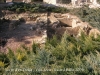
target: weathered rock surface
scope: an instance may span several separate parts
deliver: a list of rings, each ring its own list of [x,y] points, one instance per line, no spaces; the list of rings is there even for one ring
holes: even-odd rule
[[[5,15],[4,18],[12,20],[11,21],[9,25],[9,30],[13,30],[12,31],[8,31],[1,33],[0,32],[0,37],[3,36],[7,36],[9,37],[6,47],[4,47],[4,49],[7,49],[7,47],[11,47],[14,51],[17,47],[21,47],[18,45],[23,44],[24,44],[28,46],[31,46],[33,41],[40,44],[44,44],[46,42],[46,38],[52,38],[54,34],[55,35],[56,35],[60,38],[65,32],[69,35],[74,36],[72,37],[77,37],[81,36],[81,32],[83,32],[87,35],[92,36],[94,36],[96,39],[97,35],[100,35],[100,31],[98,29],[94,28],[87,23],[85,22],[83,22],[77,17],[68,13],[64,14],[53,13],[52,12],[50,16],[47,16],[47,13],[39,14],[30,14],[26,13],[20,14],[12,14],[8,13],[11,15]],[[26,22],[23,23],[19,25],[18,23],[21,18],[25,20]],[[18,26],[18,27],[16,30],[15,28]],[[47,21],[49,20],[50,22]],[[11,41],[12,40],[14,41]]]
[[[52,14],[54,15],[53,18],[51,16],[51,20],[54,20],[50,22],[52,22],[52,25],[53,26],[51,26],[55,32],[55,34],[56,34],[60,35],[58,34],[62,35],[65,31],[69,34],[73,36],[79,37],[79,35],[80,37],[82,32],[83,32],[87,35],[90,35],[92,33],[94,37],[97,37],[97,35],[100,35],[100,31],[98,30],[97,32],[97,29],[96,29],[91,26],[86,22],[82,22],[79,18],[73,15],[66,13],[68,14]],[[58,22],[59,21],[58,25],[57,23],[55,24],[53,24],[53,23]]]
[[[67,27],[71,27],[72,25],[72,20],[70,19],[64,18],[60,18],[62,19],[58,19],[62,25],[63,25]]]
[[[50,14],[49,19],[51,23],[51,24],[55,23],[59,24],[59,20],[52,15],[51,16]]]

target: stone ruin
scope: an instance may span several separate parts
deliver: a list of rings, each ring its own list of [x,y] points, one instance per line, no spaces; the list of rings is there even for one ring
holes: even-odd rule
[[[14,18],[13,19],[17,18],[18,20],[14,20],[11,22],[10,23],[9,28],[10,28],[9,30],[15,29],[19,24],[19,20],[21,18],[25,20],[27,23],[27,21],[31,22],[29,21],[35,21],[33,22],[37,23],[29,28],[31,30],[37,31],[36,32],[37,35],[41,35],[46,36],[47,34],[47,37],[52,37],[54,35],[58,35],[56,36],[61,37],[64,32],[66,32],[70,35],[74,36],[75,37],[79,37],[81,34],[81,32],[85,32],[87,35],[94,34],[93,31],[95,30],[96,34],[95,32],[95,36],[100,33],[99,32],[97,29],[95,29],[89,25],[88,23],[84,22],[83,22],[77,17],[68,13],[65,14],[51,13],[51,15],[47,17],[47,14],[45,13],[43,14],[30,14],[32,15],[26,14],[21,15],[23,14],[16,15],[18,16]],[[47,23],[47,18],[49,21],[49,23]],[[94,30],[92,30],[93,28]]]
[[[40,14],[36,14],[36,13],[29,15],[31,14],[27,14],[25,12],[22,16],[22,14],[17,15],[17,14],[14,15],[13,13],[11,16],[11,13],[9,18],[9,15],[6,15],[4,18],[12,20],[6,25],[10,25],[8,27],[8,31],[5,33],[10,33],[9,37],[11,35],[15,36],[14,38],[21,36],[25,35],[24,36],[24,38],[22,37],[18,38],[22,40],[22,38],[25,39],[23,43],[29,46],[33,43],[31,42],[39,43],[37,44],[44,45],[45,43],[47,38],[51,39],[55,34],[59,40],[65,32],[69,35],[76,38],[80,37],[82,32],[83,32],[87,35],[91,36],[91,35],[95,37],[96,39],[97,35],[100,35],[100,33],[98,29],[91,27],[88,23],[84,22],[83,22],[77,17],[68,13],[64,14],[56,13],[52,13],[48,16],[47,17],[47,13]],[[0,37],[0,46],[2,46],[2,49],[6,44],[7,43],[11,43],[6,45],[8,46],[6,47],[11,47],[11,45],[15,45],[13,46],[12,47],[13,50],[18,44],[19,46],[19,42],[15,43],[17,42],[12,38],[5,40],[6,37],[2,37],[1,39]],[[21,19],[25,21],[23,24],[23,22],[19,20]],[[26,44],[28,42],[30,42],[30,44]],[[0,33],[0,36],[4,35],[3,34],[1,35]],[[29,33],[28,34],[28,35],[25,34]],[[22,31],[17,31],[20,30]],[[22,22],[22,26],[21,24]],[[16,35],[13,35],[14,34]],[[13,44],[14,43],[16,44]]]
[[[87,35],[91,35],[89,36],[93,35],[96,39],[97,35],[100,35],[100,33],[98,29],[94,28],[87,23],[86,22],[82,22],[79,18],[73,15],[67,14],[51,14],[51,16],[49,18],[50,22],[49,27],[47,30],[47,31],[49,34],[47,35],[52,36],[52,34],[59,36],[58,37],[63,35],[64,33],[65,32],[70,35],[74,37],[78,37],[81,36],[82,31],[83,32]]]

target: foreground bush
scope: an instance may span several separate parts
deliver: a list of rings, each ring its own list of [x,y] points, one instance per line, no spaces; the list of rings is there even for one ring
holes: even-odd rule
[[[23,45],[21,49],[20,47],[16,52],[17,53],[12,52],[11,48],[10,50],[9,48],[9,53],[5,56],[10,60],[10,64],[3,68],[5,69],[1,72],[4,74],[13,75],[46,75],[79,75],[99,75],[100,73],[100,58],[99,60],[100,52],[100,48],[99,50],[100,43],[99,36],[95,40],[95,38],[84,35],[78,38],[76,38],[69,36],[65,34],[64,35],[61,40],[62,41],[57,40],[55,36],[52,40],[47,40],[47,41],[44,48],[40,49],[42,48],[37,44],[33,44],[32,46],[32,50]],[[5,64],[4,62],[3,64]]]

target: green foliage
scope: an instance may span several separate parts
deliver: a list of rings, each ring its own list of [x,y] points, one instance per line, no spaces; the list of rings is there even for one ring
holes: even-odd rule
[[[99,56],[100,58],[100,54],[97,50],[96,55],[95,55],[92,53],[88,54],[90,55],[85,56],[85,58],[87,61],[88,69],[90,69],[95,72],[94,73],[95,75],[99,75],[100,73],[100,61]]]
[[[43,68],[48,66],[49,64],[49,58],[50,54],[46,51],[44,50],[40,50],[35,58],[36,62],[35,61],[35,65],[38,65],[35,67],[40,68],[42,68],[43,66]]]
[[[46,44],[48,45],[49,44],[55,47],[56,47],[59,42],[59,39],[58,41],[56,36],[53,36],[53,38],[46,41],[48,42]]]
[[[38,13],[49,12],[47,11],[51,12],[60,13],[64,13],[69,12],[69,10],[65,8],[61,7],[46,7],[40,4],[34,4],[36,3],[32,4],[20,3],[15,3],[11,6],[7,7],[5,7],[5,10],[16,11],[14,12],[20,13],[24,12],[29,11],[32,13],[35,13],[40,12]]]
[[[7,54],[0,53],[0,62],[4,63],[4,68],[6,68],[10,63],[9,58],[5,55]],[[1,64],[0,66],[2,66]]]
[[[82,70],[82,67],[85,71],[86,72],[81,72],[81,74],[91,74],[92,73],[88,68],[87,70],[88,66],[84,66],[86,65],[86,59],[85,61],[84,56],[89,55],[87,54],[94,53],[95,55],[95,51],[97,50],[95,50],[97,46],[96,41],[93,41],[95,40],[91,37],[86,36],[84,35],[79,38],[76,38],[68,36],[65,34],[62,38],[61,43],[59,43],[54,47],[52,44],[48,45],[50,46],[49,50],[50,49],[52,56],[54,56],[56,59],[55,63],[57,63],[54,65],[58,66],[62,66],[64,68],[75,68],[73,69],[77,68],[81,68]],[[66,74],[71,74],[71,73],[72,72],[68,73],[68,71]],[[79,72],[75,72],[77,74],[80,74]],[[72,75],[73,74],[75,73],[73,71]],[[99,38],[98,36],[97,40]],[[99,43],[100,45],[100,42]]]
[[[62,37],[60,41],[55,37],[53,39],[49,40],[47,40],[47,43],[46,43],[44,48],[42,50],[39,46],[39,44],[37,44],[33,43],[31,51],[29,47],[27,47],[23,45],[22,44],[22,48],[19,48],[15,53],[10,49],[9,48],[9,53],[7,54],[7,58],[9,58],[10,62],[9,66],[5,68],[5,72],[4,70],[2,70],[4,74],[17,75],[17,74],[20,75],[42,75],[59,75],[63,74],[64,75],[93,75],[99,75],[100,73],[99,74],[100,65],[99,67],[100,62],[99,58],[100,56],[100,52],[99,48],[100,43],[99,36],[96,38],[90,37],[83,34],[82,36],[78,38],[72,37],[68,35],[65,33]],[[4,65],[6,63],[0,62],[0,64]],[[23,70],[24,69],[28,69],[28,71],[20,71]],[[21,70],[19,71],[13,71],[19,69]],[[44,71],[46,70],[52,70],[50,71]],[[12,70],[12,71],[8,71],[8,70]]]
[[[8,67],[9,64],[10,66],[10,61],[6,54],[0,53],[0,75],[2,75],[4,73],[4,69]]]
[[[69,12],[69,10],[63,7],[47,7],[46,9],[48,10],[46,11],[58,13],[62,13]]]
[[[25,9],[21,8],[17,8],[16,11],[18,13],[26,12],[25,11]]]
[[[33,43],[32,48],[33,53],[36,54],[38,52],[36,51],[40,48],[37,47],[40,45]],[[38,48],[38,49],[37,49],[37,48]]]

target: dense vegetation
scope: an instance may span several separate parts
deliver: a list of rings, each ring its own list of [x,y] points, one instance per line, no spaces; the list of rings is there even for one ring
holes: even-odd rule
[[[52,7],[44,6],[41,4],[34,4],[36,3],[32,4],[20,3],[14,3],[13,5],[5,8],[7,10],[13,11],[18,13],[27,12],[28,11],[32,13],[38,13],[36,12],[41,13],[39,12],[43,13],[41,12],[48,12],[46,11],[59,13],[61,12],[62,13],[69,11],[65,8],[59,7]]]
[[[100,53],[100,36],[97,38],[96,39],[92,37],[87,37],[89,36],[84,35],[78,38],[71,37],[65,34],[64,35],[61,40],[62,41],[57,40],[55,36],[52,40],[47,40],[46,45],[45,43],[45,48],[41,48],[38,44],[34,44],[32,45],[32,49],[28,48],[23,45],[21,49],[20,47],[15,54],[9,47],[9,53],[5,54],[0,54],[0,73],[6,75],[6,74],[9,75],[76,75],[99,75],[100,73],[100,57],[99,59]],[[51,71],[47,71],[45,70],[50,70],[51,68]],[[63,71],[61,70],[62,68],[63,70]],[[65,68],[65,72],[64,70]]]

